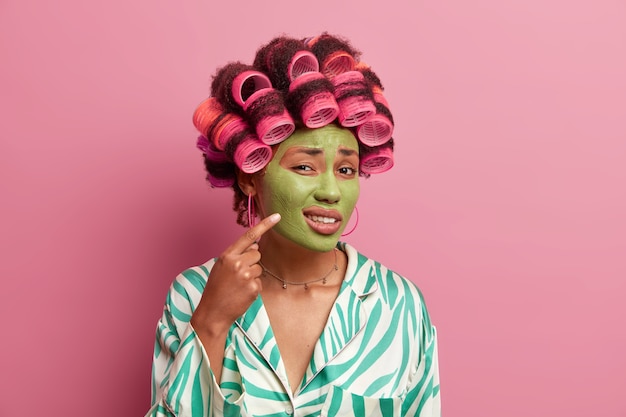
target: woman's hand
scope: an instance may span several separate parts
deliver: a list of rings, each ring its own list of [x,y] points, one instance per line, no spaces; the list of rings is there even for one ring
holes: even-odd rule
[[[262,283],[260,279],[262,268],[258,263],[261,257],[258,247],[257,240],[280,220],[280,215],[276,213],[267,217],[257,225],[251,228],[220,255],[211,271],[201,299],[191,318],[191,323],[209,358],[210,366],[218,385],[221,379],[222,365],[226,338],[231,325],[243,314],[257,297],[262,288]]]
[[[258,263],[261,258],[257,242],[259,238],[276,224],[280,219],[280,215],[276,213],[265,218],[258,224],[248,230],[219,256],[211,271],[200,302],[193,314],[190,322],[204,343],[204,336],[220,338],[226,334],[235,320],[242,315],[257,297],[262,288],[260,277],[262,273],[262,268]]]

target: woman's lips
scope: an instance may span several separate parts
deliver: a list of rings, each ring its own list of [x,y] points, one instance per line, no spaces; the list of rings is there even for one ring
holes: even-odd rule
[[[310,208],[303,211],[306,223],[316,232],[325,235],[331,235],[337,232],[341,228],[342,216],[338,211],[318,208]]]

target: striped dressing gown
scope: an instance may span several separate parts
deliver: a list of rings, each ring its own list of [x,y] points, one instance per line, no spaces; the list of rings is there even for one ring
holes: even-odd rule
[[[301,384],[294,395],[287,382],[287,375],[260,296],[231,327],[226,343],[221,384],[217,384],[210,367],[208,356],[189,322],[193,311],[199,302],[214,260],[187,270],[176,278],[168,294],[163,315],[157,327],[152,376],[152,407],[146,416],[253,416],[258,417],[419,416],[440,417],[440,404],[436,333],[431,323],[421,294],[414,284],[374,261],[360,254],[353,247],[339,242],[338,247],[348,254],[348,266],[345,278],[326,325],[317,343]]]

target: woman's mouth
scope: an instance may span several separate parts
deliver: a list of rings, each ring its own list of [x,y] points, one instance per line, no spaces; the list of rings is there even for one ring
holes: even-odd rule
[[[335,233],[340,229],[341,223],[341,216],[339,212],[333,210],[313,209],[311,210],[307,210],[303,213],[307,224],[317,233],[325,235],[331,235]]]
[[[306,217],[311,220],[315,222],[326,223],[334,223],[338,220],[337,219],[329,217],[319,216],[311,215],[307,215]]]

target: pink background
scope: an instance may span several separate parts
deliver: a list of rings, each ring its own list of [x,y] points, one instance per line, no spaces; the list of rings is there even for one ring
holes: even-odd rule
[[[169,283],[179,271],[217,254],[241,232],[230,210],[230,192],[207,188],[190,115],[207,93],[211,73],[229,60],[251,61],[256,47],[282,32],[302,38],[326,30],[350,37],[382,79],[396,119],[396,168],[363,182],[359,229],[347,239],[362,251],[417,282],[426,296],[431,314],[439,330],[443,407],[446,416],[626,416],[626,255],[626,5],[623,1],[463,0],[411,2],[365,2],[321,0],[311,3],[279,0],[270,5],[215,5],[208,1],[48,1],[1,0],[0,5],[0,235],[1,267],[0,417],[52,415],[65,416],[139,416],[149,407],[151,353],[155,328]]]

